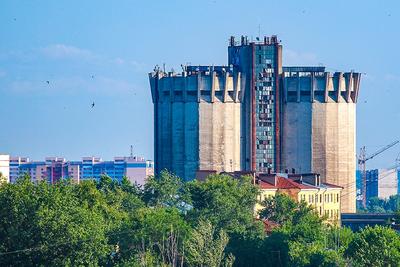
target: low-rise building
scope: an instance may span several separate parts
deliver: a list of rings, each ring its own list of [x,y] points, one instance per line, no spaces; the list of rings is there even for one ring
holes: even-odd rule
[[[143,185],[148,177],[154,174],[154,164],[151,160],[146,160],[143,158],[134,156],[132,157],[115,157],[113,161],[102,161],[102,159],[97,157],[86,157],[82,158],[82,163],[78,166],[81,168],[80,177],[81,180],[90,179],[94,179],[99,180],[101,175],[105,174],[116,180],[121,181],[125,175],[132,183],[136,183],[140,185]]]
[[[312,174],[258,174],[255,179],[255,182],[260,188],[259,202],[255,208],[256,213],[262,209],[261,202],[266,199],[279,193],[288,195],[293,199],[299,202],[303,201],[314,207],[317,213],[321,216],[326,216],[329,223],[340,224],[341,195],[342,187],[326,183],[322,183],[321,180],[320,175],[311,173]]]
[[[237,171],[235,172],[222,172],[219,174],[225,174],[237,178],[244,176],[249,176],[253,178],[253,183],[259,186],[260,192],[257,203],[254,208],[256,216],[258,216],[258,212],[264,207],[260,204],[266,199],[274,196],[277,194],[285,194],[289,196],[294,200],[298,202],[303,201],[314,207],[316,212],[321,216],[325,216],[330,224],[340,224],[341,216],[341,196],[343,188],[339,186],[328,183],[323,183],[319,174],[312,173],[302,174],[291,174],[285,173],[273,174]],[[218,174],[218,172],[210,170],[196,172],[196,180],[204,181],[208,175]]]

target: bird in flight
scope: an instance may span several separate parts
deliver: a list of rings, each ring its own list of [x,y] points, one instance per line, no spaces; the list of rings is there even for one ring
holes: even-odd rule
[[[94,101],[91,105],[91,108],[94,108],[95,104],[95,103]]]
[[[49,84],[50,83],[47,79],[46,83]]]
[[[94,75],[91,75],[91,78],[94,78]]]

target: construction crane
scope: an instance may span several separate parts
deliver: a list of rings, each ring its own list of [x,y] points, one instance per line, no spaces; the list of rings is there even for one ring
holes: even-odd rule
[[[371,159],[385,151],[399,143],[399,141],[397,140],[380,149],[372,154],[368,156],[366,154],[366,147],[364,146],[360,149],[360,153],[358,157],[358,162],[359,170],[361,171],[362,179],[362,204],[365,209],[366,207],[366,161],[370,160]]]

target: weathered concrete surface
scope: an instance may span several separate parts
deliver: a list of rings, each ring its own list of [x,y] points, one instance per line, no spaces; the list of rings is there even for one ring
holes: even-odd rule
[[[219,172],[224,171],[237,171],[241,170],[240,159],[240,104],[236,103],[227,103],[215,102],[213,103],[201,102],[199,109],[200,120],[199,125],[199,170],[215,170]]]
[[[282,169],[288,169],[290,172],[293,167],[299,173],[313,172],[320,173],[323,182],[343,186],[341,206],[341,212],[355,212],[356,208],[356,152],[355,148],[356,140],[356,104],[359,82],[359,74],[347,73],[336,73],[332,75],[328,73],[298,72],[292,76],[287,74],[283,86],[284,100],[283,108],[282,161]]]
[[[356,177],[355,179],[356,165],[355,136],[355,103],[314,103],[313,108],[312,137],[313,141],[312,152],[312,170],[316,172],[320,173],[325,182],[330,183],[344,187],[342,194],[342,212],[356,212],[355,202],[356,196]]]
[[[150,74],[150,81],[155,112],[155,159],[156,173],[166,169],[187,180],[194,179],[197,170],[234,171],[241,171],[241,160],[240,156],[241,142],[240,134],[241,128],[241,83],[241,75],[237,72],[228,72],[225,68],[215,71],[209,70],[205,71],[185,72],[181,74],[176,74],[159,72]]]

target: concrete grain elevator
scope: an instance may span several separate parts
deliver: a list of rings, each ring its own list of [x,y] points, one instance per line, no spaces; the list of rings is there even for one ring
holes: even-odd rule
[[[339,185],[344,188],[342,195],[342,212],[355,212],[355,176],[356,166],[355,137],[356,107],[361,75],[355,72],[333,73],[326,72],[324,67],[282,67],[282,46],[276,36],[250,41],[243,35],[238,42],[232,36],[229,41],[227,66],[182,66],[181,73],[167,72],[157,67],[149,75],[154,109],[155,149],[155,169],[156,173],[166,169],[187,180],[194,179],[198,170],[231,171],[318,173],[324,182]]]

